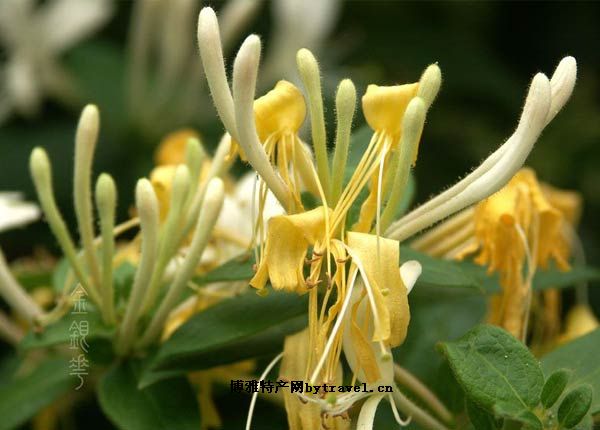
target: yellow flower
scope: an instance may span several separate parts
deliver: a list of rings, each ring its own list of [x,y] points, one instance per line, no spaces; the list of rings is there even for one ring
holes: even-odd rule
[[[402,127],[402,122],[398,119],[403,117],[407,106],[413,97],[417,96],[418,87],[418,83],[391,86],[379,86],[372,84],[368,86],[362,101],[365,118],[370,127],[375,131],[387,134],[393,139],[397,141],[401,135]]]
[[[303,273],[308,247],[313,246],[325,237],[325,229],[326,211],[322,206],[300,214],[274,217],[269,221],[266,245],[256,273],[249,285],[261,290],[269,279],[274,289],[285,289],[289,291],[305,292],[307,288]]]
[[[290,189],[294,204],[285,209],[295,212],[302,209],[300,194],[303,188],[307,188],[313,193],[319,195],[319,188],[315,179],[316,173],[312,165],[312,157],[310,151],[298,136],[298,132],[303,123],[306,116],[306,107],[303,95],[297,87],[288,81],[280,80],[271,91],[255,100],[253,106],[256,131],[258,137],[271,164],[275,166],[284,183]],[[235,140],[232,149],[232,156],[238,151],[245,162],[247,158],[243,149]],[[261,186],[261,195],[265,194],[266,190],[264,182]]]
[[[168,165],[176,165],[185,163],[185,159],[187,144],[189,139],[196,139],[200,142],[200,136],[194,129],[182,129],[172,132],[163,138],[154,154],[155,164],[159,166]]]
[[[598,328],[600,324],[596,316],[588,305],[575,305],[568,313],[566,319],[566,325],[565,330],[559,338],[557,343],[561,344],[566,343],[591,332]]]
[[[576,195],[540,185],[533,170],[525,168],[517,173],[504,188],[474,207],[466,210],[424,235],[411,245],[417,249],[433,255],[459,259],[475,253],[475,262],[488,267],[488,272],[499,272],[502,294],[492,299],[489,321],[505,328],[517,337],[523,338],[526,334],[531,298],[531,281],[537,267],[545,268],[552,259],[561,270],[569,270],[570,242],[568,226],[577,219],[580,210],[578,206],[579,200]],[[558,312],[557,296],[551,292],[546,292],[545,299],[548,311]]]
[[[321,396],[320,394],[308,397],[313,401],[308,402],[287,390],[283,393],[288,422],[289,430],[321,430],[325,428],[335,430],[349,430],[351,426],[350,420],[344,416],[337,416],[323,415],[318,400]],[[287,337],[284,344],[284,354],[279,373],[279,378],[288,381],[306,380],[306,364],[309,359],[310,352],[306,346],[309,342],[309,330],[306,329],[298,333]],[[331,384],[342,384],[342,371],[340,367],[335,378]]]
[[[298,51],[296,59],[306,96],[306,110],[301,92],[287,82],[280,82],[273,91],[255,101],[255,94],[261,48],[260,39],[255,35],[248,36],[241,46],[234,62],[231,87],[225,70],[216,15],[212,9],[204,7],[199,16],[198,37],[201,57],[213,100],[222,122],[262,181],[260,196],[268,187],[288,214],[272,218],[267,225],[266,238],[257,251],[257,272],[250,284],[261,291],[269,280],[274,288],[308,294],[308,327],[305,334],[287,342],[282,361],[313,384],[338,380],[342,352],[353,370],[353,378],[373,385],[394,384],[390,348],[403,343],[409,319],[407,295],[421,270],[418,263],[411,264],[409,281],[403,281],[399,252],[399,242],[498,191],[520,168],[541,132],[569,98],[575,79],[575,63],[570,57],[562,61],[550,82],[544,74],[537,74],[533,80],[517,130],[504,144],[467,177],[435,198],[396,221],[398,205],[405,191],[410,169],[416,159],[426,113],[436,96],[441,83],[441,73],[436,64],[427,68],[418,83],[390,87],[370,86],[363,98],[363,112],[374,133],[348,181],[344,178],[357,91],[349,79],[341,81],[336,96],[336,126],[333,160],[329,159],[319,66],[311,52],[305,49]],[[359,428],[372,426],[375,408],[384,395],[345,395],[328,401],[300,395],[305,402],[318,404],[327,418],[343,414],[359,400],[368,397],[359,415]],[[300,147],[297,132],[305,116],[305,110],[309,111],[315,165],[293,155]],[[307,407],[309,423],[304,423],[297,403],[287,403],[290,428],[313,428],[315,415],[311,405]],[[301,183],[319,201],[316,209],[305,210],[300,199]],[[562,254],[544,242],[539,247],[542,261]],[[358,220],[346,232],[351,207],[361,204]],[[546,228],[553,228],[552,219],[545,216],[540,222]],[[301,355],[304,365],[298,362],[295,351],[306,343]],[[537,194],[530,197],[537,209],[542,202]],[[264,227],[258,222],[255,236],[262,238]],[[366,187],[370,193],[360,202],[359,196]],[[265,370],[266,375],[280,358],[281,354]],[[398,422],[404,425],[389,395]],[[250,428],[252,405],[246,428]]]

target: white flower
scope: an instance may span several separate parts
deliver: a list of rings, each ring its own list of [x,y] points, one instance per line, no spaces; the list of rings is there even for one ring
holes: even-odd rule
[[[0,192],[0,232],[25,225],[38,219],[40,215],[40,211],[37,205],[32,203],[22,201],[22,195],[17,192]]]
[[[142,126],[161,133],[173,127],[196,121],[215,119],[206,113],[212,109],[205,85],[204,71],[200,59],[195,55],[197,47],[193,34],[200,2],[193,0],[138,0],[134,5],[129,33],[129,83],[127,87],[130,113]],[[266,65],[258,83],[258,88],[265,88],[282,78],[294,81],[297,77],[294,67],[296,50],[300,48],[310,48],[317,53],[337,21],[342,2],[338,0],[278,0],[269,2],[275,26],[266,55]],[[260,14],[264,13],[262,0],[227,0],[219,10],[218,42],[225,54],[230,52],[242,34]]]
[[[215,235],[217,243],[208,245],[202,257],[201,264],[220,264],[248,250],[252,244],[254,227],[256,223],[259,211],[259,188],[256,182],[256,173],[247,173],[238,180],[234,190],[230,193],[226,194],[223,207],[215,225]],[[272,193],[268,191],[265,199],[262,225],[266,226],[269,219],[275,216],[285,214],[284,210]],[[265,238],[256,237],[255,245],[262,242]],[[252,202],[254,197],[254,205]]]
[[[30,116],[36,113],[45,94],[62,99],[67,99],[73,95],[73,85],[69,75],[61,66],[59,60],[60,55],[94,32],[107,21],[111,14],[112,4],[109,0],[48,0],[36,8],[34,0],[1,0],[0,5],[0,43],[7,51],[7,60],[0,70],[0,122],[14,110],[23,115]]]
[[[261,73],[261,80],[268,85],[279,79],[284,79],[292,81],[298,81],[296,67],[296,53],[300,48],[305,48],[318,55],[326,39],[332,32],[340,14],[342,2],[338,0],[279,0],[272,2],[272,8],[274,19],[274,33],[270,39],[272,43],[266,55],[266,60]]]

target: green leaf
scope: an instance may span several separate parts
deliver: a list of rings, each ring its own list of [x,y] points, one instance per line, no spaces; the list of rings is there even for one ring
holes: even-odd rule
[[[52,272],[48,269],[21,269],[17,275],[16,273],[16,277],[20,285],[22,285],[26,290],[30,291],[35,289],[39,287],[44,287],[52,285]]]
[[[62,258],[56,266],[54,271],[52,275],[52,284],[54,289],[56,293],[61,294],[65,286],[70,267],[69,262],[66,258]],[[76,279],[73,275],[70,280],[71,280],[71,289],[74,288],[77,283]]]
[[[474,328],[457,341],[440,344],[440,349],[448,361],[458,381],[469,398],[481,407],[497,416],[519,421],[533,428],[542,428],[540,421],[532,412],[539,402],[544,380],[542,372],[536,359],[523,344],[501,328],[489,325],[481,325]]]
[[[17,428],[35,415],[40,410],[51,403],[74,385],[75,378],[69,374],[68,361],[61,359],[52,359],[42,363],[30,373],[24,376],[18,376],[0,386],[0,430]]]
[[[149,367],[149,371],[176,371],[183,372],[208,368],[249,358],[272,354],[280,351],[286,335],[300,330],[306,326],[307,295],[301,296],[294,294],[271,291],[264,298],[252,292],[222,302],[194,316],[177,330],[159,349],[156,357]]]
[[[600,329],[597,329],[592,332],[584,336],[574,340],[558,348],[541,358],[541,363],[544,373],[549,374],[559,369],[564,368],[572,370],[572,376],[567,386],[568,389],[587,383],[591,385],[596,393],[600,393],[600,361],[598,358],[600,355]],[[590,410],[592,414],[600,413],[600,394],[598,394],[593,398]]]
[[[438,342],[456,339],[475,325],[481,322],[485,314],[485,300],[483,296],[477,295],[460,296],[450,295],[444,297],[421,294],[414,294],[418,291],[414,289],[409,297],[411,314],[410,324],[407,337],[404,343],[393,351],[396,361],[400,363],[426,384],[444,390],[448,387],[441,387],[438,380],[437,370],[444,361],[436,351],[435,347]]]
[[[589,384],[584,384],[568,392],[562,401],[558,409],[558,420],[565,428],[569,429],[574,427],[581,422],[589,410],[592,402],[593,390]]]
[[[485,292],[484,284],[485,278],[485,273],[484,269],[471,263],[456,262],[447,260],[438,259],[414,250],[406,246],[402,246],[400,252],[401,261],[416,260],[420,262],[422,267],[422,273],[418,280],[418,285],[430,287],[445,287],[457,289],[474,289],[481,293]]]
[[[121,302],[124,307],[130,294],[131,286],[132,286],[136,271],[136,266],[128,262],[124,262],[115,269],[113,275],[113,279],[115,296],[115,300],[117,303]]]
[[[475,429],[480,430],[494,430],[498,428],[497,423],[493,415],[473,402],[467,399],[465,403],[468,416]]]
[[[250,280],[255,274],[253,267],[255,261],[253,253],[247,253],[233,258],[211,271],[194,279],[196,283],[205,284],[216,282],[226,282],[246,280]]]
[[[452,261],[435,258],[414,250],[406,246],[401,246],[401,261],[412,259],[418,260],[423,268],[423,272],[418,281],[419,284],[429,287],[448,287],[456,289],[465,289],[487,294],[494,294],[500,292],[500,287],[497,273],[488,274],[486,267],[480,266],[470,261]],[[600,279],[600,270],[586,266],[572,266],[569,271],[564,272],[552,267],[546,270],[538,270],[533,281],[533,289],[538,290],[553,288],[565,288],[574,286],[581,283]]]
[[[571,374],[571,371],[567,369],[559,369],[549,376],[544,385],[541,396],[542,405],[546,408],[552,407],[561,395],[566,387]]]
[[[122,362],[111,369],[104,375],[99,384],[98,393],[100,404],[104,412],[117,427],[124,430],[196,430],[200,428],[200,417],[195,393],[184,377],[170,379],[141,390],[137,389],[140,364],[136,362]]]
[[[585,282],[596,281],[600,279],[600,270],[594,267],[582,266],[572,266],[569,271],[564,272],[554,268],[546,270],[538,270],[533,280],[533,287],[537,290],[542,290],[552,288],[560,288],[571,287]]]
[[[20,348],[27,350],[37,348],[41,348],[68,343],[73,332],[72,325],[74,324],[80,327],[82,323],[88,325],[89,332],[84,338],[89,342],[95,339],[102,338],[108,339],[112,337],[114,329],[104,325],[100,315],[94,311],[89,311],[85,314],[69,313],[55,323],[46,327],[43,331],[39,333],[31,331],[24,337],[20,344]]]
[[[348,151],[345,175],[345,182],[347,182],[352,174],[355,170],[367,147],[373,134],[373,130],[368,125],[364,125],[357,130],[352,134]]]

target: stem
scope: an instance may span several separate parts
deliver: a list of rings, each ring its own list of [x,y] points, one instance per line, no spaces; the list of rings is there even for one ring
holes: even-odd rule
[[[400,392],[397,386],[393,393],[393,397],[397,407],[405,414],[425,429],[430,430],[449,430],[447,427],[438,421],[428,413],[415,404]]]
[[[4,313],[0,311],[0,338],[12,345],[15,346],[19,343],[23,336],[23,331],[8,318]]]
[[[394,370],[394,375],[397,382],[409,389],[423,400],[428,407],[441,419],[448,424],[452,424],[454,421],[453,415],[438,398],[433,392],[412,374],[408,371],[395,363]]]
[[[43,311],[31,298],[13,276],[9,269],[3,253],[0,248],[0,294],[13,309],[30,323],[36,323],[39,317],[43,316]]]

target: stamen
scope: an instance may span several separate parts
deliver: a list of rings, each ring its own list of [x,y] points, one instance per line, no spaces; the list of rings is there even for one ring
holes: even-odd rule
[[[310,380],[310,384],[315,384],[319,374],[331,349],[334,341],[341,326],[349,304],[351,299],[353,290],[358,272],[354,270],[349,281],[349,285],[348,289],[345,293],[346,295],[340,311],[322,354],[317,365],[314,370]]]
[[[282,358],[284,353],[282,352],[276,356],[268,365],[260,376],[259,382],[264,381],[264,380],[272,369]],[[258,392],[253,393],[248,413],[248,416],[246,424],[246,430],[250,430],[251,426],[252,419],[257,397],[258,396]]]

